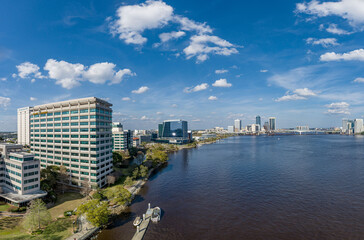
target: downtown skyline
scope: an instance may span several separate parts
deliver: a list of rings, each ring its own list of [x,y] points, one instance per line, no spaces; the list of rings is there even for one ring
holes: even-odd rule
[[[278,5],[270,1],[253,2],[213,1],[207,5],[204,1],[111,1],[99,2],[64,1],[60,3],[36,1],[4,1],[0,12],[0,131],[16,131],[17,108],[77,98],[95,96],[106,100],[113,104],[113,121],[119,121],[128,129],[154,129],[161,120],[179,118],[187,120],[191,129],[203,129],[218,126],[227,127],[236,119],[241,119],[244,125],[255,122],[255,116],[260,115],[263,122],[273,115],[279,120],[278,128],[285,128],[306,125],[313,127],[325,127],[340,126],[342,118],[362,118],[364,114],[364,74],[363,70],[364,52],[362,43],[364,39],[364,2],[359,0],[323,1],[291,1],[285,0]]]

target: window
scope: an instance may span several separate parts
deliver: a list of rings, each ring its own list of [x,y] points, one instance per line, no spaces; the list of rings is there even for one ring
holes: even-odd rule
[[[53,116],[53,113],[47,113],[47,116]]]
[[[88,143],[88,141],[81,141],[80,144],[87,145]]]
[[[78,126],[78,122],[71,122],[71,126]]]
[[[69,117],[62,117],[62,120],[69,120]]]
[[[53,121],[53,118],[48,118],[47,121]]]
[[[88,125],[88,122],[80,122],[80,125]]]
[[[71,144],[78,144],[80,142],[76,141],[71,141]]]
[[[81,127],[80,132],[88,132],[88,128],[82,128]]]
[[[75,110],[71,111],[71,114],[77,114],[78,112],[78,110]]]
[[[59,117],[55,118],[54,117],[54,121],[60,121],[62,119]]]
[[[69,111],[64,111],[63,110],[62,115],[69,114]]]
[[[72,127],[71,132],[78,132],[78,128],[73,128]]]
[[[72,115],[71,120],[78,120],[78,116],[73,116]]]
[[[82,109],[81,108],[80,113],[88,113],[88,109]]]
[[[62,126],[69,126],[69,123],[62,123]]]
[[[60,112],[56,112],[55,111],[54,116],[57,116],[61,114]]]
[[[84,115],[86,116],[80,116],[80,119],[88,119],[88,115]]]

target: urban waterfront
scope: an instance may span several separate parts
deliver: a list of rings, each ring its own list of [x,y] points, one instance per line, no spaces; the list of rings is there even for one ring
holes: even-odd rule
[[[151,224],[144,239],[301,239],[360,239],[364,234],[364,136],[323,135],[301,136],[250,136],[232,137],[210,145],[205,145],[196,149],[185,149],[171,155],[168,166],[152,177],[144,187],[130,208],[130,212],[115,220],[109,228],[100,233],[97,239],[101,240],[112,239],[131,239],[135,231],[132,223],[135,217],[145,212],[148,203],[160,206],[163,210],[161,221],[157,224]]]

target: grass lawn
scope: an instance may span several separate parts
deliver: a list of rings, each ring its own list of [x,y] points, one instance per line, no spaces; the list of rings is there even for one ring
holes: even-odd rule
[[[68,237],[72,234],[72,220],[68,218],[59,219],[49,224],[41,235],[31,235],[27,233],[25,229],[22,228],[21,223],[22,218],[16,217],[8,217],[0,219],[0,239],[5,240],[47,240],[59,240],[64,239]]]
[[[50,214],[51,212],[52,219],[62,216],[63,217],[64,212],[69,210],[73,210],[86,201],[86,198],[84,197],[79,193],[64,193],[66,194],[61,194],[57,196],[57,200],[55,206],[49,209]]]
[[[8,204],[2,204],[4,205],[0,205],[0,211],[8,211],[12,208],[16,208]]]

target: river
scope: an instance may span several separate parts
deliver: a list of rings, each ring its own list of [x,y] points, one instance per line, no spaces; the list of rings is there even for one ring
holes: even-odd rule
[[[212,239],[364,239],[364,136],[317,135],[293,136],[244,136],[227,138],[216,143],[193,149],[185,149],[170,155],[169,165],[150,178],[137,197],[127,213],[115,220],[111,226],[100,233],[97,240],[131,239],[135,231],[132,222],[135,217],[145,212],[148,203],[162,207],[163,213],[160,223],[155,224],[151,223],[145,236],[144,240]]]

